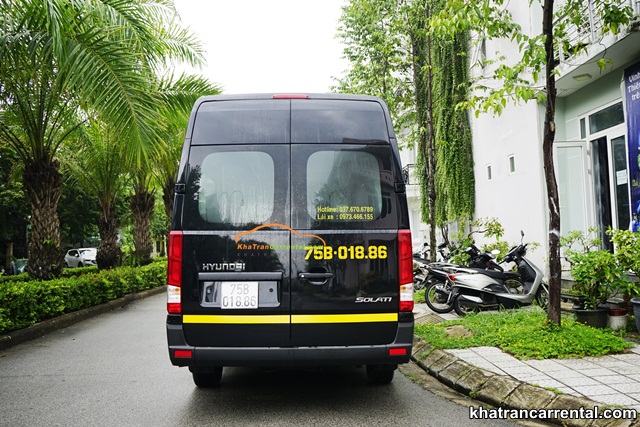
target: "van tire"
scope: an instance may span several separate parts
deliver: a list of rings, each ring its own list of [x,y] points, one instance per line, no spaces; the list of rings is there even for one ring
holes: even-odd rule
[[[223,367],[217,367],[211,372],[192,372],[193,380],[196,386],[200,388],[206,388],[219,387],[221,380]]]
[[[392,382],[394,375],[396,365],[366,365],[367,376],[368,382],[373,385],[386,385]]]

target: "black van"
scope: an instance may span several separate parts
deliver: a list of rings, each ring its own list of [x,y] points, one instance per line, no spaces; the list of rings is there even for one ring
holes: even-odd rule
[[[378,97],[330,94],[310,95],[235,95],[202,97],[194,104],[181,156],[169,244],[167,337],[171,362],[178,366],[188,366],[198,387],[219,385],[223,366],[314,367],[336,365],[366,365],[367,377],[371,383],[390,383],[397,365],[409,361],[413,338],[412,248],[405,189],[394,131],[386,104]]]

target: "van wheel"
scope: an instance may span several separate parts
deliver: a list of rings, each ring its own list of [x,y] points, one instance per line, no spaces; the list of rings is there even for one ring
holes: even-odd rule
[[[367,365],[366,368],[367,374],[367,378],[369,383],[375,385],[385,385],[391,383],[394,375],[396,365]]]
[[[220,385],[222,374],[223,367],[216,367],[213,371],[209,372],[192,372],[193,380],[196,386],[200,388],[207,388],[216,387]]]

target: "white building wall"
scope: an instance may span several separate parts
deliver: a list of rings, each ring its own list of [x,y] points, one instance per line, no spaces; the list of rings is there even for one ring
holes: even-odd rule
[[[601,109],[605,106],[615,101],[620,101],[622,96],[620,88],[623,70],[630,64],[626,64],[622,67],[609,73],[585,87],[562,99],[563,103],[561,104],[564,121],[558,121],[559,125],[556,141],[573,141],[580,140],[580,133],[579,118]]]
[[[503,239],[513,244],[520,243],[520,231],[525,232],[525,241],[540,243],[543,248],[547,243],[547,227],[546,194],[542,158],[542,127],[540,121],[543,117],[539,108],[533,101],[524,105],[508,106],[500,117],[485,113],[472,121],[476,185],[476,218],[495,218],[503,225],[505,232]],[[542,251],[530,251],[529,255],[540,268],[544,268]],[[480,243],[493,241],[479,236],[475,240]],[[513,158],[515,170],[511,170],[510,158]],[[491,180],[488,175],[488,166],[491,166]]]
[[[489,113],[481,113],[477,118],[472,115],[472,124],[474,159],[474,172],[476,180],[476,218],[495,218],[504,226],[505,234],[502,239],[513,244],[520,243],[521,231],[525,233],[524,242],[539,242],[540,249],[529,252],[528,256],[542,269],[546,270],[546,251],[548,230],[546,192],[542,156],[544,110],[533,101],[525,104],[508,104],[500,116]],[[541,12],[529,8],[528,2],[511,2],[509,8],[514,19],[525,33],[532,35],[539,32]],[[501,62],[499,57],[503,55],[509,58],[506,62],[512,65],[519,57],[517,45],[507,40],[493,40],[486,42],[486,59]],[[492,74],[491,70],[481,70],[476,68],[471,71],[477,76],[483,74],[487,76]],[[476,241],[483,244],[493,240],[477,236]],[[488,166],[491,166],[491,180],[488,175]],[[516,170],[511,170],[511,157]]]

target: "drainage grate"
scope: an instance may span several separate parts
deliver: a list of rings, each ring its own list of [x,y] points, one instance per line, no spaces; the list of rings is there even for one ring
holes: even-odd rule
[[[421,324],[436,323],[440,323],[444,321],[440,316],[433,314],[427,314],[415,318],[415,324],[417,325]]]

